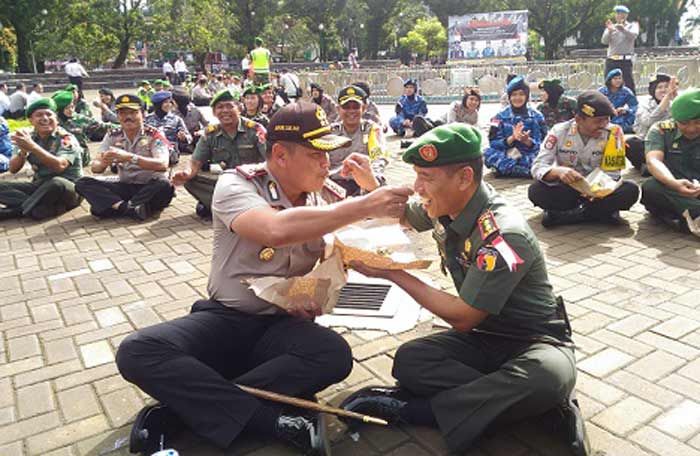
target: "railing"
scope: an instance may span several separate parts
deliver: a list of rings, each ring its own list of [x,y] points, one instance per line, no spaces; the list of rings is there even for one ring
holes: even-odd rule
[[[482,62],[466,65],[457,65],[434,67],[405,67],[382,70],[374,69],[319,71],[299,74],[302,84],[307,88],[309,82],[319,83],[329,95],[333,95],[343,86],[356,81],[366,81],[370,86],[373,98],[378,102],[393,102],[403,91],[403,80],[410,78],[418,80],[423,94],[434,101],[449,101],[462,97],[464,86],[478,86],[486,99],[498,98],[505,87],[505,79],[508,74],[524,74],[529,82],[534,82],[547,78],[556,78],[561,80],[570,93],[575,94],[588,89],[595,89],[604,84],[604,69],[605,63],[603,59],[587,60],[574,60],[543,62],[532,61],[492,62]],[[650,78],[659,71],[677,76],[681,87],[700,86],[700,56],[696,55],[640,58],[634,62],[634,74],[639,93],[643,94]]]

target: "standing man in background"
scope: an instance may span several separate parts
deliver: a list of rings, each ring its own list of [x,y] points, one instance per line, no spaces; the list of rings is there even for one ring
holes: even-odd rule
[[[255,48],[250,53],[251,61],[251,65],[254,75],[254,82],[259,85],[269,82],[269,77],[271,58],[271,54],[269,50],[263,46],[263,39],[257,36],[254,41],[255,43]]]
[[[82,83],[82,77],[89,77],[89,75],[85,69],[78,61],[76,58],[71,58],[65,66],[65,71],[68,77],[70,84],[75,84],[78,88],[79,94],[81,99],[83,98]]]
[[[614,25],[612,21],[607,20],[605,25],[606,27],[601,39],[602,43],[608,45],[607,57],[605,67],[605,74],[618,67],[622,72],[625,85],[636,94],[636,91],[633,74],[634,43],[639,33],[639,24],[636,22],[629,22],[626,20],[630,11],[625,5],[618,5],[614,7],[616,21]]]

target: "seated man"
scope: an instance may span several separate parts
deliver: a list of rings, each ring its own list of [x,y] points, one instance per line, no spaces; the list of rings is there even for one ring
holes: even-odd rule
[[[686,226],[694,235],[700,236],[700,89],[690,89],[676,98],[671,105],[671,112],[673,119],[654,124],[649,131],[646,140],[646,163],[652,177],[642,184],[642,203],[649,212],[675,227],[685,230]]]
[[[334,133],[349,138],[352,142],[349,147],[338,149],[329,153],[331,173],[330,178],[346,190],[346,196],[358,196],[361,192],[361,187],[352,179],[352,175],[346,172],[348,166],[357,165],[352,161],[345,161],[352,154],[361,154],[369,157],[374,173],[377,185],[386,181],[383,175],[387,162],[387,154],[381,127],[373,122],[363,118],[363,112],[366,106],[363,100],[365,96],[364,92],[358,87],[350,85],[340,90],[338,100],[340,122],[332,123],[331,128]]]
[[[152,214],[168,206],[174,194],[174,189],[167,180],[168,156],[167,140],[161,131],[153,127],[144,125],[144,105],[136,95],[123,95],[117,98],[116,108],[121,128],[110,131],[105,137],[100,145],[99,152],[91,163],[91,171],[96,174],[101,174],[115,162],[118,170],[118,180],[102,180],[91,177],[81,178],[76,184],[76,191],[88,200],[91,206],[91,213],[98,217],[128,216],[141,221],[145,220]]]
[[[528,106],[530,94],[529,86],[522,76],[517,76],[508,83],[506,91],[510,104],[492,119],[489,137],[490,143],[484,152],[484,164],[495,171],[497,177],[531,177],[530,170],[533,161],[539,151],[541,142],[547,130],[544,118],[542,114]]]
[[[370,87],[368,83],[364,81],[359,81],[351,83],[352,86],[359,87],[365,94],[364,102],[365,106],[364,111],[362,117],[364,119],[370,120],[383,127],[383,132],[386,132],[386,127],[383,123],[381,117],[378,107],[374,101],[370,99],[371,94]]]
[[[283,394],[309,397],[346,377],[352,369],[352,356],[347,342],[334,331],[314,324],[313,318],[321,313],[321,306],[302,297],[287,311],[257,297],[241,279],[265,276],[287,277],[304,275],[312,270],[324,251],[323,235],[350,223],[369,217],[398,216],[404,209],[411,189],[383,187],[365,196],[334,203],[331,188],[326,185],[329,167],[328,152],[349,144],[349,139],[330,134],[330,126],[315,104],[302,101],[284,106],[271,120],[266,164],[244,166],[224,172],[217,183],[213,200],[213,255],[208,287],[209,299],[197,301],[187,316],[145,328],[126,338],[119,346],[116,361],[122,375],[163,405],[147,407],[137,418],[131,435],[139,436],[144,429],[148,430],[146,439],[137,439],[130,451],[146,451],[158,446],[162,434],[166,445],[174,428],[159,430],[159,423],[176,416],[196,434],[225,449],[242,434],[256,434],[265,438],[276,438],[299,448],[308,454],[327,455],[328,450],[322,415],[259,400],[239,388],[236,384],[260,388]],[[353,169],[355,179],[368,192],[374,188],[369,161],[360,156],[361,166]]]
[[[82,148],[81,166],[88,166],[92,160],[88,146],[88,137],[97,134],[103,138],[107,131],[111,128],[119,128],[118,124],[105,123],[94,118],[75,112],[74,98],[72,92],[64,91],[58,91],[52,96],[57,108],[57,116],[61,127],[75,136]]]
[[[173,165],[179,162],[180,148],[181,145],[187,146],[192,143],[193,139],[183,119],[172,112],[176,106],[172,98],[172,92],[168,91],[158,91],[151,98],[154,110],[144,118],[144,123],[160,130],[165,136],[168,141],[169,153],[169,164]]]
[[[200,138],[204,134],[204,130],[209,124],[209,122],[204,114],[191,102],[191,98],[188,92],[183,88],[176,88],[173,92],[173,98],[174,104],[171,111],[174,114],[182,118],[186,127],[192,138],[191,142],[187,143],[187,137],[183,135],[184,140],[178,139],[178,145],[180,153],[184,153],[191,154]]]
[[[337,105],[329,95],[325,93],[323,88],[318,83],[310,83],[310,89],[311,101],[321,107],[325,113],[329,122],[335,122],[338,118]]]
[[[390,127],[398,135],[403,137],[406,133],[406,129],[414,129],[413,121],[416,116],[426,116],[428,111],[427,105],[423,97],[417,94],[417,82],[413,79],[407,79],[404,83],[404,94],[399,99],[395,107],[396,116],[392,117],[389,122]]]
[[[545,260],[534,234],[523,216],[482,179],[481,133],[473,126],[457,123],[435,128],[413,143],[403,156],[404,161],[413,165],[416,176],[414,188],[423,201],[408,205],[404,220],[418,232],[432,229],[442,261],[442,272],[450,274],[459,296],[434,288],[406,271],[374,269],[357,262],[351,265],[363,274],[392,281],[409,293],[419,304],[451,325],[452,330],[406,342],[396,352],[392,372],[400,387],[367,387],[350,396],[340,405],[347,410],[382,417],[394,423],[439,427],[450,450],[464,455],[490,425],[513,422],[540,415],[550,410],[564,419],[567,440],[578,455],[586,454],[583,421],[572,393],[576,379],[574,348],[563,302],[554,295],[547,274]]]
[[[618,68],[610,71],[606,77],[605,81],[605,85],[598,89],[602,93],[609,99],[613,106],[615,112],[611,119],[611,123],[618,125],[623,129],[624,133],[634,133],[633,126],[638,106],[638,101],[633,91],[624,85],[622,71]]]
[[[620,180],[620,171],[625,168],[625,148],[624,139],[620,126],[610,124],[610,116],[614,115],[615,111],[612,105],[604,95],[596,91],[586,91],[577,98],[577,112],[574,119],[555,125],[545,139],[539,154],[533,163],[532,170],[533,177],[539,181],[529,186],[529,198],[533,204],[544,209],[542,224],[546,227],[557,225],[580,223],[590,221],[617,224],[622,222],[619,216],[619,210],[628,210],[638,199],[639,189],[633,181],[625,181],[611,194],[601,199],[589,200],[569,185],[584,178],[599,167],[615,180]]]
[[[186,190],[197,199],[196,213],[201,217],[206,218],[211,217],[212,195],[221,170],[232,169],[240,165],[263,162],[265,158],[266,147],[265,130],[260,124],[247,119],[243,119],[240,115],[238,104],[232,92],[227,89],[218,93],[212,100],[212,109],[220,124],[208,126],[205,134],[198,143],[186,169],[175,172],[171,179],[172,183],[177,186],[184,185]],[[212,164],[217,169],[215,173],[211,170]]]
[[[21,182],[5,180],[0,181],[0,204],[4,206],[0,210],[0,220],[24,216],[39,220],[59,215],[78,206],[82,200],[76,192],[74,182],[82,176],[81,155],[82,149],[76,138],[58,125],[58,120],[55,112],[56,106],[53,100],[48,98],[41,98],[27,107],[26,116],[34,128],[32,134],[22,130],[16,131],[11,138],[16,147],[16,154],[9,160],[9,171],[14,174],[20,171],[27,161],[32,167],[34,174],[31,182]]]

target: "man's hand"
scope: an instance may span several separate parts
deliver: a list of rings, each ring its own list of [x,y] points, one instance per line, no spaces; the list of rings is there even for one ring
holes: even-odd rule
[[[39,148],[38,144],[31,138],[31,133],[23,129],[19,129],[12,135],[11,140],[19,149],[25,152],[32,152]]]
[[[615,111],[617,116],[625,115],[628,111],[627,108],[623,107],[618,107],[620,108],[616,108]]]
[[[686,179],[680,179],[676,180],[676,184],[674,188],[680,195],[691,198],[696,198],[700,197],[700,184],[695,183],[690,181]]]
[[[565,167],[560,167],[556,170],[560,181],[568,185],[577,181],[584,179],[584,178],[580,173],[575,170],[571,168]]]
[[[132,153],[116,148],[112,147],[103,153],[103,158],[110,163],[116,161],[116,162],[125,163],[130,162],[133,155]]]
[[[389,217],[390,218],[399,218],[404,215],[408,197],[414,193],[412,189],[408,187],[387,187],[379,188],[367,195],[364,203],[366,204],[369,211],[368,217],[379,218]]]
[[[405,119],[402,123],[403,126],[409,128],[413,127],[412,126],[412,121],[408,119]]]
[[[292,299],[291,307],[286,311],[292,315],[299,318],[310,320],[318,316],[322,315],[323,311],[322,307],[308,296],[301,295]]]
[[[187,141],[187,136],[183,130],[179,130],[177,133],[177,136],[178,140],[183,141]]]
[[[525,142],[526,138],[529,139],[529,132],[525,132],[524,129],[524,125],[522,122],[518,122],[513,128],[513,132],[511,136],[513,140],[512,142]]]
[[[675,98],[678,94],[678,88],[679,83],[677,77],[673,76],[670,81],[669,84],[669,91],[668,93],[670,94],[671,98]]]
[[[365,191],[372,191],[379,187],[379,183],[374,175],[369,158],[363,154],[353,153],[344,160],[340,174],[343,177],[352,177],[357,184]]]
[[[391,280],[392,273],[396,271],[390,270],[380,269],[371,267],[361,262],[357,261],[353,261],[350,263],[350,267],[360,273],[368,277],[380,278],[388,280]]]
[[[171,183],[175,186],[179,186],[183,185],[194,177],[190,168],[185,170],[181,170],[174,173],[171,178]]]
[[[609,18],[605,23],[605,27],[610,31],[612,31],[614,30],[613,23]]]

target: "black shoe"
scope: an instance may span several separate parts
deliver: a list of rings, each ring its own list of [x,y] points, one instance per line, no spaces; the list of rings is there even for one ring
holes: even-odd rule
[[[408,140],[402,140],[400,143],[400,147],[401,149],[405,149],[409,147],[412,143],[414,141]]]
[[[598,218],[597,220],[598,222],[614,226],[622,226],[629,225],[629,222],[620,216],[619,210],[614,212]]]
[[[339,406],[346,410],[387,420],[390,424],[400,422],[400,411],[407,403],[408,398],[404,390],[399,387],[370,386],[361,389],[347,397]],[[359,422],[355,420],[345,420],[341,418],[348,426],[353,427]]]
[[[281,413],[277,420],[274,432],[276,437],[284,442],[293,446],[303,451],[305,455],[312,456],[330,456],[330,443],[328,437],[325,415],[320,413],[304,412],[297,410],[291,410]]]
[[[133,205],[129,202],[126,209],[125,214],[130,217],[140,221],[145,221],[150,216],[148,209],[145,204]]]
[[[0,208],[0,220],[6,220],[20,217],[22,213],[22,212],[21,208]]]
[[[163,448],[167,448],[171,440],[175,438],[184,430],[185,426],[177,415],[174,414],[171,409],[164,405],[160,404],[148,406],[142,409],[137,416],[131,430],[129,442],[129,449],[130,453],[134,454],[138,453],[149,456],[153,453],[161,450],[161,443],[163,444]]]
[[[543,217],[541,222],[544,227],[551,227],[560,225],[575,224],[584,222],[590,220],[586,215],[585,207],[581,206],[573,209],[561,211],[553,210],[544,210]]]
[[[428,120],[421,116],[416,116],[413,120],[414,137],[418,137],[435,127]]]
[[[196,214],[201,218],[207,220],[212,220],[212,214],[210,209],[205,206],[202,202],[198,202],[196,206]]]

